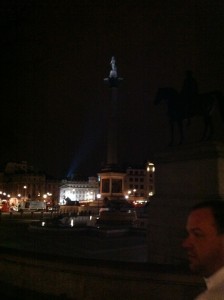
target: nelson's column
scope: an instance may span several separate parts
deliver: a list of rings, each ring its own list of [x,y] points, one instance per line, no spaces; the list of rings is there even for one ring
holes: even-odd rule
[[[123,196],[124,184],[124,178],[126,173],[122,172],[119,167],[118,156],[118,147],[119,149],[118,140],[119,121],[118,118],[118,89],[120,82],[124,79],[118,77],[116,64],[115,57],[112,57],[110,64],[111,64],[111,69],[108,77],[103,80],[108,84],[109,88],[109,101],[107,117],[107,159],[105,165],[98,175],[100,176],[100,190],[101,198],[109,200],[115,199]]]

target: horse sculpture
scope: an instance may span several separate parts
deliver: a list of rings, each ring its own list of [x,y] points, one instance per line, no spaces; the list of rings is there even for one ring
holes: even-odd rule
[[[213,126],[212,113],[217,102],[220,111],[222,120],[224,121],[224,98],[221,91],[215,91],[196,95],[194,99],[189,103],[187,102],[185,97],[184,97],[173,88],[171,87],[166,88],[160,88],[158,89],[154,103],[157,104],[161,103],[161,101],[165,101],[168,111],[168,115],[170,123],[170,130],[171,136],[170,145],[172,146],[174,142],[174,129],[175,125],[177,125],[180,137],[179,144],[182,144],[184,140],[184,127],[183,129],[184,120],[188,120],[187,121],[189,125],[192,117],[198,116],[202,118],[204,125],[202,140],[208,140],[212,138],[214,131]]]

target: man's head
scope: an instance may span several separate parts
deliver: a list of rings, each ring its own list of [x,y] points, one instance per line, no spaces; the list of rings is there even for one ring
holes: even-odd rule
[[[183,241],[183,246],[187,251],[189,261],[191,270],[200,274],[207,277],[211,275],[223,266],[224,266],[224,201],[216,201],[214,200],[198,204],[192,208],[188,217],[187,224],[186,228],[188,233],[188,237]]]

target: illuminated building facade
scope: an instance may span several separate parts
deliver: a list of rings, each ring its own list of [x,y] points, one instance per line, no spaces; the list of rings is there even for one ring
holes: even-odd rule
[[[64,180],[62,181],[62,185],[60,187],[60,191],[59,204],[62,205],[86,204],[92,202],[97,199],[97,195],[99,194],[99,184],[96,177],[89,177],[89,181],[78,181]]]
[[[56,179],[48,178],[46,174],[34,171],[33,167],[29,165],[25,160],[21,162],[11,162],[7,163],[4,169],[0,174],[0,198],[1,200],[5,199],[17,203],[21,201],[35,200],[48,202],[51,204],[57,204],[59,196],[59,186],[60,181]]]
[[[125,185],[125,191],[124,189],[125,198],[133,202],[149,201],[150,197],[154,195],[155,191],[155,186],[154,177],[155,167],[153,163],[149,162],[148,162],[145,168],[140,166],[136,167],[130,167],[126,170]]]

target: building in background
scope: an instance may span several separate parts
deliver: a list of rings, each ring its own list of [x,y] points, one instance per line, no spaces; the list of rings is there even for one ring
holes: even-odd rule
[[[89,177],[88,181],[72,180],[59,180],[47,177],[44,173],[35,172],[33,168],[24,161],[20,163],[16,162],[11,162],[7,163],[4,169],[0,174],[0,202],[7,201],[11,205],[18,205],[22,202],[33,201],[40,201],[45,202],[49,207],[57,204],[70,206],[79,205],[104,206],[107,201],[114,199],[124,199],[136,205],[140,205],[148,202],[155,192],[154,176],[155,168],[154,164],[150,162],[142,166],[134,166],[126,168],[123,172],[110,171],[101,172],[98,177]]]
[[[29,165],[25,160],[21,162],[8,162],[3,169],[0,174],[0,201],[7,200],[11,204],[17,204],[22,201],[24,202],[29,201],[44,201],[50,205],[54,205],[58,203],[59,197],[59,191],[60,181],[49,177],[42,172],[35,171],[33,167]]]
[[[134,204],[143,204],[149,201],[151,196],[153,196],[155,192],[154,175],[155,171],[155,167],[153,163],[149,162],[146,165],[129,167],[123,172],[105,172],[100,173],[98,179],[95,177],[89,177],[88,181],[62,180],[60,188],[60,196],[59,205],[75,205],[84,204],[99,206],[104,206],[106,202],[115,199],[125,199]]]
[[[99,174],[100,186],[100,190],[101,200],[109,200],[121,198],[124,198],[131,202],[135,204],[143,204],[149,201],[151,196],[155,195],[155,177],[154,179],[155,171],[155,165],[151,162],[147,162],[147,164],[145,165],[128,167],[123,173],[119,172],[107,172],[103,172]]]
[[[155,167],[153,163],[149,162],[144,166],[135,166],[127,168],[126,173],[124,190],[125,198],[134,203],[135,204],[142,204],[149,201],[151,196],[153,196],[155,192],[155,184],[154,177]]]
[[[60,188],[60,192],[59,203],[61,205],[77,205],[84,204],[82,205],[93,203],[96,199],[97,201],[97,196],[99,193],[99,184],[97,178],[98,177],[89,177],[88,181],[68,180],[62,180]]]

